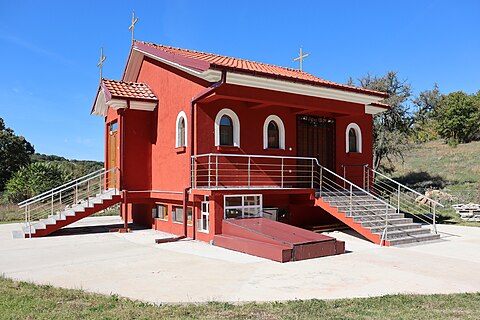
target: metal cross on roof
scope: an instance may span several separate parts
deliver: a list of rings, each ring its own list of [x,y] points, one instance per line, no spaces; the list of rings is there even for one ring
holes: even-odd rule
[[[311,54],[303,54],[303,50],[301,46],[300,48],[299,55],[300,56],[296,58],[292,61],[299,61],[300,68],[298,69],[301,71],[303,71],[303,59],[309,56]]]
[[[96,66],[100,68],[100,81],[102,80],[103,76],[102,71],[103,73],[103,64],[107,57],[105,55],[104,57],[103,48],[102,46],[101,51],[100,60]]]
[[[130,27],[127,29],[132,32],[132,45],[134,41],[134,34],[135,24],[137,23],[138,19],[138,17],[135,17],[134,10],[132,10],[132,18]]]

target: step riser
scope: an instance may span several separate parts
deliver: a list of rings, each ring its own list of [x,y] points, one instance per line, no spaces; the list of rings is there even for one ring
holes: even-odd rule
[[[389,225],[387,229],[389,231],[398,231],[403,230],[408,232],[408,230],[412,230],[417,229],[420,227],[418,225],[410,226],[401,226]],[[382,233],[385,228],[385,226],[381,226],[369,227],[368,226],[366,228],[371,229],[369,230],[373,233]]]
[[[401,239],[394,239],[390,240],[390,246],[402,245],[405,244],[422,243],[427,241],[431,241],[440,239],[440,235],[436,234],[431,234],[431,235],[427,237],[423,237],[418,239],[411,237],[413,238]]]
[[[381,220],[375,219],[377,220],[363,221],[356,221],[354,218],[354,221],[359,222],[361,222],[363,227],[374,227],[383,226],[386,224],[385,220]],[[390,219],[388,222],[389,225],[403,225],[407,224],[412,223],[411,219],[405,218],[400,218],[398,219]]]
[[[387,236],[386,239],[389,240],[403,238],[412,236],[427,235],[431,234],[430,230],[426,229],[411,229],[413,230],[395,231],[387,232]],[[377,232],[377,234],[381,234],[383,232]]]

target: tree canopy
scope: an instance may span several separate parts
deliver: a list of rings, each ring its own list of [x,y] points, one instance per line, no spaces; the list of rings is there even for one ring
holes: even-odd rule
[[[373,135],[374,149],[373,166],[376,170],[381,166],[386,167],[387,164],[391,166],[394,156],[403,157],[403,153],[409,142],[409,137],[413,120],[407,104],[411,96],[411,86],[405,79],[400,79],[396,71],[390,71],[380,77],[370,75],[354,80],[350,78],[348,84],[364,88],[388,93],[389,97],[384,102],[390,105],[392,109],[373,116]]]
[[[22,167],[30,163],[30,157],[35,151],[33,146],[22,136],[16,135],[12,129],[6,127],[4,120],[0,117],[0,191],[4,189],[6,182],[10,179],[12,175]]]

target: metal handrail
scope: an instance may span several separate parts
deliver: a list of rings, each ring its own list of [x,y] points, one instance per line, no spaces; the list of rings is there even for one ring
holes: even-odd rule
[[[106,171],[103,170],[103,169],[95,171],[82,177],[76,179],[66,183],[60,186],[47,191],[40,194],[29,199],[23,201],[18,204],[19,208],[22,208],[28,205],[31,205],[35,203],[62,192],[78,185],[89,181],[99,177],[105,175],[111,171],[119,169],[118,167],[114,167]]]
[[[368,167],[368,165],[367,164],[366,168],[375,174],[379,175],[384,178],[394,183],[398,186],[406,189],[424,198],[433,203],[442,207],[444,207],[444,205],[420,193],[407,186],[406,186],[391,178],[379,172],[372,168]]]
[[[29,201],[37,198],[46,194],[49,194],[54,191],[58,190],[58,189],[69,185],[80,180],[85,178],[89,176],[103,171],[105,169],[99,169],[99,170],[92,172],[84,176],[78,178],[74,180],[68,182],[60,186],[54,188],[50,190],[44,192],[31,198],[25,200],[17,204],[20,206]]]
[[[192,155],[192,164],[195,159],[203,157],[226,157],[249,158],[259,158],[276,159],[283,160],[287,159],[296,160],[306,160],[314,162],[321,170],[324,170],[329,173],[340,179],[354,188],[362,192],[363,192],[391,208],[396,208],[382,199],[372,194],[366,190],[357,185],[350,181],[342,177],[336,173],[320,164],[317,158],[307,157],[285,156],[258,155],[233,154],[214,153],[205,153],[207,154]],[[217,164],[217,168],[213,168],[218,170],[218,162]],[[192,169],[192,179],[194,175]],[[210,168],[209,168],[203,170],[207,170],[210,171]],[[312,179],[313,177],[313,171],[312,173]]]

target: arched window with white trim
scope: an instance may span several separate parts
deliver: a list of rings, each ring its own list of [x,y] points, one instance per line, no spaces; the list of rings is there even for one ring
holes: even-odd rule
[[[240,147],[240,125],[239,118],[233,110],[225,108],[218,112],[215,121],[215,146],[231,146]]]
[[[269,115],[266,119],[264,123],[263,133],[264,149],[285,149],[285,128],[282,120],[278,116],[274,115]]]
[[[186,115],[184,111],[182,111],[177,115],[176,124],[176,145],[175,143],[176,148],[186,147],[187,145],[187,120]]]
[[[355,123],[351,123],[347,126],[345,134],[346,140],[346,152],[349,153],[361,153],[362,151],[362,136],[360,127]]]

